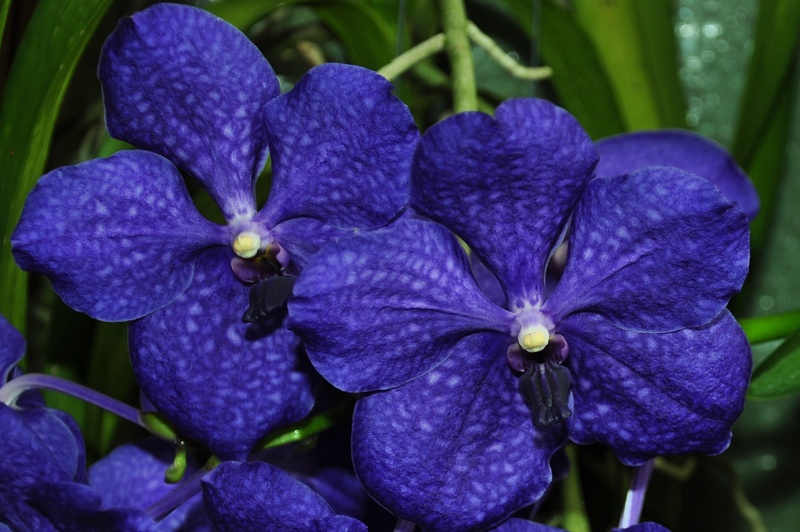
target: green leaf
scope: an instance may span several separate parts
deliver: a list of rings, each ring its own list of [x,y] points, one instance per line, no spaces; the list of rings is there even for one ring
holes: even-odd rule
[[[628,129],[633,130],[685,126],[677,62],[676,45],[672,24],[672,0],[650,0],[643,2],[632,0],[619,0],[612,2],[599,2],[595,0],[576,0],[574,5],[577,18],[591,39],[608,76]]]
[[[748,392],[749,398],[768,399],[782,396],[800,391],[800,329],[781,344],[755,369]]]
[[[0,43],[2,43],[3,36],[6,22],[11,3],[11,0],[3,0],[0,6]]]
[[[320,18],[344,45],[352,62],[370,68],[377,69],[390,61],[394,54],[394,46],[393,31],[379,13],[368,4],[354,0],[228,0],[211,4],[207,8],[210,12],[224,19],[240,29],[245,30],[277,8],[289,5],[303,5],[315,8]]]
[[[555,73],[550,81],[558,96],[558,103],[573,114],[592,138],[600,138],[625,131],[625,125],[608,77],[605,72],[593,44],[571,12],[550,2],[543,2],[541,16],[541,44],[542,64],[552,67]],[[530,0],[505,0],[529,34],[531,30],[532,10]],[[479,27],[481,21],[474,21]]]
[[[763,141],[765,133],[770,127],[769,122],[777,117],[781,104],[780,95],[785,92],[793,69],[793,63],[800,41],[800,3],[796,0],[761,0],[758,7],[758,16],[754,33],[754,45],[744,94],[740,103],[740,115],[732,152],[739,163],[745,168],[749,167]]]
[[[44,171],[55,123],[63,97],[75,67],[87,43],[112,0],[41,0],[28,25],[10,70],[0,109],[0,220],[0,234],[2,241],[0,249],[0,312],[19,328],[23,330],[27,299],[26,275],[15,264],[10,252],[10,235],[20,215],[25,198],[35,182]]]

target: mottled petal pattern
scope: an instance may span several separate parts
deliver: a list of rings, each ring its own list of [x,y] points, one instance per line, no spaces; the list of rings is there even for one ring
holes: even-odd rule
[[[344,236],[351,235],[352,231],[336,228],[321,221],[310,218],[294,218],[280,223],[272,229],[272,235],[282,248],[288,252],[291,261],[290,270],[297,272],[302,271],[313,255],[326,244]]]
[[[260,216],[271,225],[293,218],[313,218],[349,231],[379,227],[390,221],[408,203],[408,184],[411,160],[419,135],[408,107],[391,93],[392,85],[385,78],[365,68],[330,63],[316,67],[309,71],[291,91],[270,102],[266,109],[273,180],[270,196]]]
[[[167,305],[185,289],[192,277],[195,257],[199,250],[213,244],[227,243],[227,231],[203,218],[194,207],[179,173],[169,161],[155,154],[141,151],[123,151],[112,156],[54,170],[42,177],[27,198],[20,221],[12,236],[12,250],[17,263],[24,269],[46,275],[61,298],[73,308],[103,321],[122,321],[134,319]]]
[[[470,272],[468,260],[456,239],[443,227],[430,221],[404,220],[387,229],[344,239],[324,249],[311,260],[294,286],[294,296],[289,302],[289,326],[301,335],[312,363],[329,382],[343,390],[354,392],[391,388],[415,378],[439,364],[463,336],[481,330],[509,331],[514,316],[490,303],[477,286]]]
[[[730,299],[741,287],[749,267],[749,233],[747,219],[743,212],[728,202],[717,189],[706,180],[674,168],[650,167],[628,175],[595,179],[587,188],[575,211],[570,233],[569,254],[563,277],[544,308],[557,321],[572,312],[587,310],[602,314],[621,327],[639,331],[664,332],[703,325],[718,315]]]
[[[366,532],[367,527],[355,519],[345,516],[337,516],[321,496],[277,467],[261,462],[225,462],[203,478],[202,483],[204,501],[212,521],[221,531],[266,530],[277,532]]]
[[[463,113],[449,118],[430,128],[423,137],[416,154],[412,176],[412,206],[420,212],[444,224],[461,237],[496,275],[503,286],[512,308],[540,301],[544,293],[544,273],[547,260],[562,236],[571,209],[591,176],[597,157],[592,141],[574,118],[565,111],[544,100],[508,100],[497,108],[495,118],[479,113]]]
[[[32,504],[57,525],[59,530],[73,531],[96,530],[147,532],[156,530],[156,523],[141,510],[136,508],[119,508],[103,509],[100,495],[88,486],[72,482],[42,482],[31,488],[28,492]]]
[[[537,430],[531,422],[530,412],[517,388],[518,377],[509,369],[505,355],[510,339],[506,334],[478,333],[462,340],[448,359],[424,376],[395,389],[370,395],[357,401],[353,429],[353,459],[357,474],[373,497],[400,517],[419,524],[424,530],[451,531],[472,530],[498,523],[516,510],[532,503],[543,495],[552,478],[549,462],[552,454],[565,443],[566,433],[563,425],[550,431]]]
[[[631,173],[646,166],[671,166],[693,173],[714,183],[731,202],[737,204],[752,220],[758,212],[759,202],[754,185],[725,148],[713,141],[696,133],[685,130],[660,130],[627,133],[599,140],[596,145],[601,157],[596,170],[597,176],[613,176]]]
[[[20,494],[38,482],[49,481],[67,481],[71,480],[48,445],[53,439],[48,442],[43,441],[36,433],[29,428],[24,417],[4,404],[0,402],[0,454],[3,458],[0,462],[0,520],[12,526],[14,530],[23,530],[33,528],[37,530],[55,530]],[[66,435],[67,430],[61,431],[55,430]]]
[[[270,66],[256,46],[233,26],[201,9],[174,4],[158,4],[121,21],[103,47],[98,74],[102,84],[107,126],[111,135],[134,145],[163,155],[203,183],[229,219],[255,213],[254,183],[266,160],[267,148],[263,120],[263,105],[279,94],[278,81]]]
[[[625,464],[638,465],[655,456],[690,453],[716,454],[726,449],[729,443],[731,426],[744,407],[744,395],[750,375],[751,357],[749,345],[740,327],[727,310],[715,320],[699,329],[685,329],[674,333],[652,334],[622,330],[600,316],[588,313],[571,316],[561,324],[562,333],[570,340],[570,353],[567,363],[572,371],[575,414],[570,438],[579,443],[600,442],[610,446]]]
[[[294,334],[277,324],[244,324],[241,317],[247,306],[249,288],[234,278],[230,271],[229,263],[232,251],[216,247],[200,255],[192,285],[172,304],[131,324],[129,332],[132,365],[140,387],[153,404],[173,421],[183,436],[204,443],[221,459],[245,459],[257,440],[269,431],[302,418],[309,412],[313,403],[312,386],[299,350],[300,341]]]
[[[291,218],[311,217],[346,230],[374,228],[386,224],[407,204],[411,158],[419,135],[412,116],[405,104],[391,94],[392,86],[386,79],[374,72],[360,67],[340,64],[325,64],[310,70],[291,91],[270,102],[266,109],[273,176],[272,189],[263,214],[274,224]]]

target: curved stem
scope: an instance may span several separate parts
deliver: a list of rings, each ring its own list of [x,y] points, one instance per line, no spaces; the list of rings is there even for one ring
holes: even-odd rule
[[[202,477],[216,467],[221,462],[213,457],[202,468],[193,474],[166,495],[149,506],[145,511],[152,519],[158,522],[179,506],[201,491],[201,482]]]
[[[444,49],[445,39],[444,35],[440,33],[431,37],[411,48],[405,52],[377,71],[381,75],[391,81],[396,78],[407,70],[428,57]]]
[[[72,396],[99,407],[144,428],[150,430],[141,420],[141,412],[135,408],[131,406],[92,389],[62,378],[50,375],[33,373],[17,377],[4,384],[0,390],[0,401],[12,407],[21,394],[32,389],[48,389]]]
[[[484,49],[492,59],[514,76],[520,79],[535,81],[547,78],[552,76],[553,72],[551,67],[544,66],[540,67],[527,67],[520,64],[507,55],[507,53],[490,37],[484,33],[472,22],[468,22],[467,29],[469,38],[476,44]]]
[[[651,459],[635,469],[631,480],[631,484],[627,495],[624,509],[620,519],[619,528],[626,528],[638,523],[641,516],[642,509],[646,492],[651,474],[653,470],[654,460]]]
[[[450,60],[451,69],[453,100],[453,107],[455,112],[472,111],[478,109],[478,102],[474,68],[469,40],[467,36],[467,19],[463,0],[439,0],[440,13],[445,39],[445,47]]]

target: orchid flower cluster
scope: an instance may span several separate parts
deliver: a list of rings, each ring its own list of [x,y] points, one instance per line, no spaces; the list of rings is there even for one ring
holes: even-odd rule
[[[362,510],[369,496],[410,530],[555,530],[528,517],[568,467],[562,451],[567,443],[606,445],[628,466],[646,467],[660,455],[724,452],[730,442],[732,425],[742,411],[752,363],[748,341],[725,305],[742,286],[749,264],[749,221],[759,208],[751,182],[721,147],[694,134],[672,131],[627,134],[594,143],[572,115],[544,99],[508,99],[491,116],[478,112],[455,113],[420,135],[410,112],[381,75],[361,67],[329,63],[313,68],[289,91],[281,94],[277,76],[256,47],[239,31],[200,8],[160,3],[121,21],[103,47],[99,68],[108,132],[135,148],[47,173],[30,193],[11,241],[20,268],[44,274],[67,305],[98,320],[129,322],[129,354],[143,403],[126,417],[138,422],[154,414],[168,421],[174,441],[151,439],[121,447],[88,468],[80,430],[67,414],[47,408],[34,388],[55,386],[16,368],[25,350],[22,336],[2,320],[0,522],[12,529],[249,530],[367,530]],[[263,438],[343,399],[352,409],[352,473],[302,465],[304,457],[263,447]],[[221,210],[225,223],[212,223],[195,209],[184,178],[200,183]],[[269,158],[272,182],[268,198],[259,209],[254,187]],[[173,466],[176,443],[187,461],[181,478],[164,481],[164,471]],[[621,525],[631,530],[664,530],[634,517]],[[61,389],[88,398],[80,388]]]

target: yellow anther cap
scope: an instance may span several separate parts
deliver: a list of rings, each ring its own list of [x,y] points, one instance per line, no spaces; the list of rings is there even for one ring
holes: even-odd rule
[[[261,246],[261,237],[256,233],[249,231],[245,231],[238,235],[233,242],[232,246],[235,253],[238,256],[245,259],[254,257],[258,252]]]
[[[539,324],[524,327],[518,334],[518,342],[523,349],[529,352],[538,352],[544,349],[549,342],[550,333],[547,328]]]

